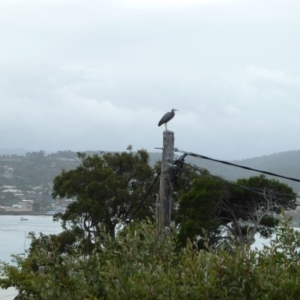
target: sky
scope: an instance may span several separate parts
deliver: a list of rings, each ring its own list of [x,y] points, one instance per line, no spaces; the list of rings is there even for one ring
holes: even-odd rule
[[[23,148],[32,151],[85,150],[124,151],[130,143],[134,151],[143,148],[156,153],[156,147],[161,147],[164,126],[157,126],[162,116],[173,108],[179,109],[174,118],[168,124],[168,129],[175,133],[175,147],[215,158],[228,160],[243,159],[286,151],[300,149],[299,131],[300,127],[300,1],[287,0],[57,0],[0,0],[0,148]]]

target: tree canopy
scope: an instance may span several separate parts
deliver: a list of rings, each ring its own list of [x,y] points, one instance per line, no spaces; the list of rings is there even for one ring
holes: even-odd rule
[[[69,205],[65,213],[59,214],[55,218],[62,220],[65,230],[67,224],[74,228],[79,228],[85,232],[89,241],[95,235],[100,236],[99,225],[113,236],[119,220],[126,221],[131,215],[133,211],[138,205],[146,191],[150,186],[153,176],[153,172],[148,163],[149,159],[148,153],[144,150],[140,150],[133,154],[131,147],[128,150],[121,153],[106,153],[101,157],[97,155],[89,156],[82,153],[78,153],[78,158],[82,161],[76,169],[68,171],[63,170],[61,174],[54,179],[53,190],[52,197],[69,198],[73,200]],[[135,218],[145,217],[150,215],[149,206],[153,205],[153,197],[149,196],[146,200],[142,210],[141,208]]]
[[[267,237],[273,232],[280,219],[276,216],[283,208],[288,209],[295,209],[295,194],[292,189],[285,184],[273,179],[268,179],[263,175],[251,177],[247,179],[241,179],[235,182],[227,183],[221,178],[211,177],[209,173],[205,173],[197,179],[193,181],[191,189],[179,199],[179,204],[176,221],[179,226],[179,237],[182,243],[185,243],[187,238],[192,238],[196,236],[201,236],[204,228],[209,236],[212,243],[218,243],[218,241],[231,238],[236,242],[243,242],[251,244],[256,233],[259,232],[262,236]]]
[[[177,226],[170,226],[169,234],[158,242],[156,228],[149,208],[155,204],[155,199],[151,194],[144,198],[159,170],[159,162],[153,170],[149,165],[149,156],[145,150],[139,150],[135,154],[130,146],[126,151],[119,153],[106,153],[102,156],[77,153],[80,163],[76,169],[61,172],[53,181],[53,198],[67,198],[72,200],[66,211],[55,216],[56,220],[61,220],[64,230],[61,234],[47,236],[42,234],[38,237],[30,233],[32,242],[27,256],[24,260],[17,256],[17,266],[1,263],[0,268],[0,287],[5,288],[13,286],[19,290],[19,299],[29,300],[68,299],[182,299],[263,299],[297,299],[299,292],[298,278],[300,273],[299,261],[300,234],[288,227],[287,220],[283,220],[283,227],[275,228],[280,222],[275,216],[282,208],[295,209],[295,195],[290,187],[275,180],[271,180],[262,175],[227,183],[221,178],[211,176],[208,171],[202,170],[202,175],[198,176],[193,168],[185,166],[180,174],[174,174],[174,213]],[[271,246],[260,252],[251,250],[249,246],[256,232],[266,237],[276,229],[277,235]],[[124,226],[143,199],[145,201],[134,218],[138,220]],[[227,239],[231,249],[230,253],[221,247],[214,247],[223,239]],[[152,191],[157,192],[157,187]]]
[[[158,243],[154,224],[148,221],[137,222],[128,226],[113,239],[109,234],[104,234],[102,238],[95,237],[96,247],[91,254],[85,255],[81,247],[73,245],[69,250],[68,254],[61,254],[55,239],[42,243],[25,259],[17,258],[17,266],[4,263],[0,264],[0,285],[2,289],[13,286],[19,291],[18,299],[27,300],[48,300],[59,299],[86,300],[161,299],[199,299],[207,300],[226,299],[230,300],[243,299],[255,300],[260,299],[299,299],[300,254],[298,250],[300,246],[300,233],[288,227],[287,221],[284,220],[270,246],[260,250],[252,250],[248,247],[238,247],[233,244],[231,253],[222,249],[216,250],[209,248],[202,250],[189,243],[178,252],[177,245],[176,230],[172,227],[169,235]]]
[[[179,239],[182,244],[186,243],[187,238],[193,239],[195,237],[203,234],[203,229],[208,235],[209,233],[210,242],[213,242],[213,236],[220,232],[218,229],[222,223],[217,217],[217,205],[221,198],[226,196],[227,192],[227,187],[223,182],[210,177],[208,172],[205,172],[204,175],[199,177],[192,182],[191,189],[184,194],[180,199],[178,205],[175,222],[179,225],[180,230],[178,236]]]

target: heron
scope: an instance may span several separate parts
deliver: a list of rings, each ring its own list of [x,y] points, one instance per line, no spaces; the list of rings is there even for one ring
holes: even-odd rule
[[[158,126],[161,126],[163,123],[165,126],[167,132],[167,124],[175,115],[175,111],[179,111],[176,109],[172,109],[171,112],[167,112],[161,119],[158,124]]]

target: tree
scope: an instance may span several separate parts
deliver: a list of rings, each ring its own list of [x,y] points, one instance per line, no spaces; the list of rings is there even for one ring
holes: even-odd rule
[[[192,238],[196,236],[201,236],[204,228],[212,244],[217,245],[221,240],[230,239],[237,243],[245,243],[249,245],[253,242],[254,237],[257,232],[266,237],[273,233],[275,228],[279,224],[279,219],[275,215],[280,213],[281,209],[295,209],[295,195],[292,189],[285,184],[273,179],[268,179],[263,175],[238,180],[229,184],[220,178],[212,177],[207,173],[201,176],[193,182],[191,190],[182,196],[179,202],[178,212],[176,221],[179,226],[179,239],[184,245],[187,238]]]
[[[87,256],[82,252],[82,248],[73,245],[67,254],[62,255],[58,248],[56,239],[47,239],[40,243],[36,247],[26,259],[17,258],[17,266],[6,263],[0,263],[0,288],[7,288],[13,285],[19,292],[18,299],[27,300],[31,299],[40,300],[65,299],[79,300],[84,299],[94,300],[153,299],[172,299],[176,300],[187,299],[213,300],[220,299],[299,299],[300,287],[299,283],[300,269],[300,233],[288,227],[287,220],[283,220],[282,228],[278,228],[276,238],[272,241],[270,246],[260,250],[232,245],[232,253],[220,249],[216,251],[210,247],[207,251],[199,250],[190,243],[179,252],[177,248],[176,231],[171,226],[170,234],[158,243],[156,234],[155,225],[145,221],[137,222],[128,226],[113,239],[106,233],[101,239],[96,237],[96,251]]]
[[[210,176],[208,171],[204,171],[203,175],[194,180],[190,190],[181,196],[179,203],[175,221],[179,228],[178,239],[184,246],[188,238],[191,240],[198,236],[203,236],[204,230],[208,236],[210,243],[214,244],[218,235],[220,234],[220,226],[222,225],[222,221],[217,216],[217,207],[222,198],[228,196],[228,188],[225,183]],[[203,245],[202,240],[199,240],[199,244]]]
[[[101,236],[102,229],[114,237],[116,226],[120,220],[125,221],[129,218],[151,184],[153,172],[148,163],[149,159],[148,153],[144,150],[140,150],[135,153],[132,152],[132,148],[128,147],[127,152],[117,153],[106,153],[101,157],[97,155],[89,156],[82,153],[78,153],[78,157],[82,162],[76,169],[68,171],[63,170],[61,174],[54,179],[53,192],[52,197],[71,198],[75,200],[68,207],[65,213],[56,215],[56,220],[62,220],[63,228],[67,229],[67,224],[71,224],[71,227],[79,229],[86,233],[88,244],[94,236]],[[136,218],[144,217],[151,214],[147,207],[153,204],[153,199],[150,195],[146,200],[143,208],[138,211]],[[99,224],[103,225],[100,230]]]
[[[282,209],[295,209],[296,194],[293,191],[289,186],[274,179],[269,179],[263,175],[258,176],[254,176],[247,179],[240,179],[236,181],[236,186],[231,187],[231,195],[222,199],[220,202],[220,209],[223,215],[222,217],[225,222],[227,217],[229,222],[225,225],[235,240],[244,242],[249,245],[253,242],[254,237],[257,232],[262,236],[266,238],[270,236],[275,231],[275,227],[279,224],[279,219],[277,216],[281,213]]]
[[[180,164],[180,162],[175,160],[172,176],[173,191],[172,200],[172,209],[171,216],[172,220],[175,220],[178,212],[178,207],[179,199],[192,188],[192,184],[195,179],[200,177],[199,175],[194,167],[184,164]],[[154,164],[154,169],[155,173],[159,173],[161,169],[161,161],[157,161],[155,165]],[[159,193],[159,186],[157,185],[154,190],[154,193]],[[204,169],[200,169],[204,172],[208,171]]]
[[[11,205],[19,202],[19,199],[16,198],[14,194],[15,193],[9,192],[4,192],[6,193],[2,193],[2,196],[0,200],[0,204],[4,206],[11,206]]]

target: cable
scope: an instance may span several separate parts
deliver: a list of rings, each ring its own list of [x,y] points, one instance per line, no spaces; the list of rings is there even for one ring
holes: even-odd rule
[[[217,162],[228,165],[237,167],[248,170],[258,172],[272,176],[286,179],[297,182],[300,182],[300,179],[298,179],[281,175],[276,174],[271,172],[261,170],[248,167],[236,164],[221,160],[214,159],[209,157],[194,153],[190,152],[182,151],[176,148],[173,151],[183,153],[187,155],[191,156],[208,160]]]
[[[262,191],[261,189],[249,187],[237,184],[233,182],[228,181],[220,177],[213,175],[209,173],[207,173],[207,175],[216,179],[224,182],[228,184],[233,185],[238,187],[256,194],[262,196],[264,196],[265,195],[261,192],[258,191]],[[201,173],[202,173],[202,170],[198,168],[187,163],[183,163],[197,170]],[[295,195],[289,194],[281,194],[284,195],[292,197],[296,197]],[[276,199],[281,201],[283,200],[281,199]],[[281,193],[277,193],[278,195]],[[275,199],[274,197],[271,198]]]
[[[0,298],[0,299],[4,299],[8,297],[18,295],[18,293],[14,293],[14,294],[7,295],[3,297]]]
[[[159,176],[160,176],[160,172],[159,172],[149,188],[147,192],[144,196],[143,198],[134,212],[131,217],[126,223],[130,223],[132,219],[133,219],[143,203],[150,192],[152,188],[156,182]]]
[[[243,189],[251,192],[260,196],[265,196],[264,194],[258,191],[260,189],[245,186],[236,184],[236,183],[228,181],[220,177],[208,173],[207,175],[216,179],[224,182],[228,184],[236,186]],[[272,197],[273,200],[278,200],[276,201],[284,202],[292,204],[296,206],[300,206],[300,204],[292,203],[288,200],[280,199],[281,198]],[[203,173],[203,171],[199,168],[195,166],[193,166],[187,163],[180,161],[184,164],[192,168],[193,168],[201,173]],[[292,197],[296,197],[296,195],[288,194],[281,194],[283,195]],[[277,193],[277,195],[280,195],[280,193]]]

